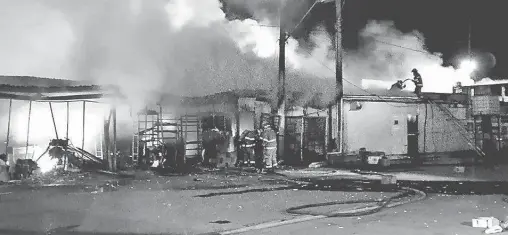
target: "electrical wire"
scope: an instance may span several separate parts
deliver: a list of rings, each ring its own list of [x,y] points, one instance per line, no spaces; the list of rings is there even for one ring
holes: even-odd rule
[[[361,90],[367,94],[373,96],[375,96],[381,100],[379,101],[381,101],[391,106],[396,107],[402,108],[405,107],[409,107],[409,105],[393,105],[386,101],[384,101],[382,97],[376,94],[371,93],[363,88],[344,78],[343,79],[343,80],[357,88]],[[328,67],[327,65],[320,61],[314,58],[310,52],[306,51],[305,52],[312,57],[309,58],[311,58],[335,74],[335,71]]]

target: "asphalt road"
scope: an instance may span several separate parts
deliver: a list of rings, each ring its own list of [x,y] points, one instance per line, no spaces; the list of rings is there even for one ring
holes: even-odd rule
[[[53,187],[35,189],[15,186],[0,186],[0,234],[200,234],[223,231],[254,226],[263,223],[298,218],[285,212],[285,208],[306,204],[363,198],[378,198],[394,195],[389,193],[314,191],[287,189],[280,189],[286,186],[273,177],[259,177],[255,175],[217,175],[205,174],[201,175],[165,177],[149,177],[131,182],[114,190],[106,187],[103,191],[79,186]],[[501,219],[508,215],[507,204],[501,195],[473,196],[459,196],[429,195],[427,200],[390,209],[368,216],[345,218],[326,218],[261,230],[253,230],[242,234],[396,234],[400,233],[431,234],[479,234],[483,230],[472,228],[469,224],[472,218],[480,216],[494,216]],[[336,210],[340,208],[325,207],[317,210]]]

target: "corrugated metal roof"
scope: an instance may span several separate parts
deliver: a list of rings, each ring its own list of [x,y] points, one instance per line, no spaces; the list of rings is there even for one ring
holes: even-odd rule
[[[23,86],[49,87],[53,87],[76,86],[90,86],[97,85],[90,82],[82,81],[77,81],[64,79],[48,78],[29,76],[12,76],[0,75],[0,85]]]
[[[494,80],[486,78],[487,79],[483,79],[473,84],[469,85],[464,85],[464,87],[471,87],[480,86],[497,85],[503,85],[508,84],[508,79]]]
[[[119,90],[112,86],[100,86],[89,82],[60,79],[46,78],[26,76],[0,76],[0,99],[36,100],[58,100],[62,101],[69,100],[99,99],[106,95],[115,95],[119,96]]]

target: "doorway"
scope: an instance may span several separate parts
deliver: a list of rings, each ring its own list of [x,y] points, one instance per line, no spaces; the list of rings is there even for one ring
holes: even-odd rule
[[[414,160],[418,160],[419,155],[418,142],[418,134],[419,136],[418,127],[418,115],[408,115],[407,124],[407,152],[410,157]]]

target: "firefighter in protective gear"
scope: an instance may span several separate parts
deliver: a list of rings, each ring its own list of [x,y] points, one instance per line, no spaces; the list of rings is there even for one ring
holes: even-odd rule
[[[255,154],[254,149],[256,142],[257,136],[256,131],[246,130],[242,133],[242,134],[240,138],[241,147],[243,155],[243,165],[249,166],[253,166],[255,163]]]
[[[421,91],[423,87],[423,81],[421,76],[416,68],[415,67],[412,71],[413,75],[413,79],[412,80],[414,83],[416,87],[415,89],[415,93],[418,97],[419,96],[421,95]]]
[[[276,140],[277,136],[275,131],[273,130],[271,126],[267,124],[266,126],[265,124],[261,134],[261,139],[263,142],[263,151],[265,167],[267,170],[271,170],[275,167],[277,167],[277,161],[276,157],[277,149],[277,144]]]
[[[261,138],[262,129],[256,129],[255,131],[256,135],[256,139],[254,148],[255,162],[255,167],[257,172],[260,173],[261,173],[264,167],[264,162],[263,145],[263,141]]]

